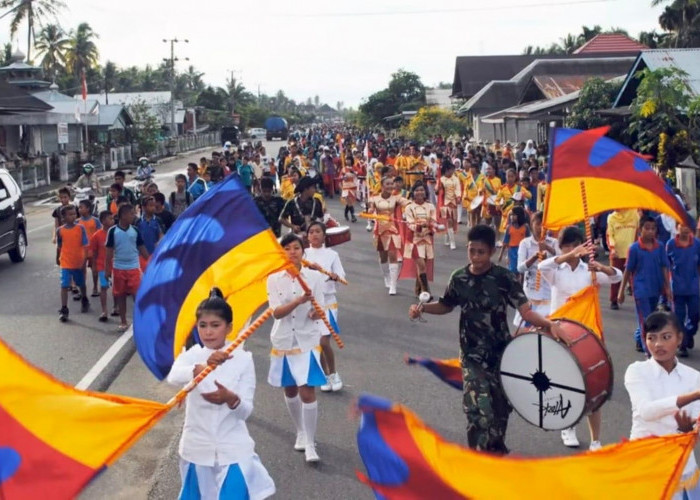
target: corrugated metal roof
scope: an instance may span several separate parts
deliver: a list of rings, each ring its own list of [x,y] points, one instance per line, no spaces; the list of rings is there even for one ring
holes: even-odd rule
[[[596,53],[600,54],[607,53],[625,53],[636,54],[648,48],[648,47],[622,34],[598,34],[574,52],[574,54],[587,54]]]
[[[666,67],[676,67],[688,73],[685,79],[694,95],[700,95],[700,48],[691,48],[687,49],[662,49],[646,50],[642,52],[641,57],[649,69],[654,70]]]
[[[107,96],[111,104],[121,104],[127,106],[143,101],[146,105],[163,104],[170,102],[171,95],[170,91],[154,91],[152,92],[115,93],[111,93]],[[106,97],[104,93],[98,94],[88,94],[88,100],[96,100],[102,105],[106,104]],[[80,99],[80,94],[77,94],[75,98]]]

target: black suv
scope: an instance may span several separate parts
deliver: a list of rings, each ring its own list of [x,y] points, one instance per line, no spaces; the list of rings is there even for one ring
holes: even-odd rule
[[[12,262],[20,262],[24,261],[26,255],[27,237],[27,220],[25,216],[21,192],[19,187],[6,169],[0,168],[0,254],[8,253]]]

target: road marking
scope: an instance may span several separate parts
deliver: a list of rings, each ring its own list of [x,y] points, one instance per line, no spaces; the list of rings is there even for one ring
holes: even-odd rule
[[[27,231],[27,234],[31,234],[33,233],[49,227],[52,227],[56,224],[54,223],[48,223],[50,224],[45,224],[41,226],[36,227]]]
[[[122,348],[133,336],[133,326],[130,326],[111,346],[86,374],[75,386],[78,390],[87,390],[100,374],[116,356]]]

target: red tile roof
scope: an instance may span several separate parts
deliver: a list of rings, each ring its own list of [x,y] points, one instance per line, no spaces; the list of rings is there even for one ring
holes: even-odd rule
[[[643,50],[648,49],[648,47],[622,34],[598,34],[575,51],[574,54],[611,53],[632,53],[636,54]]]

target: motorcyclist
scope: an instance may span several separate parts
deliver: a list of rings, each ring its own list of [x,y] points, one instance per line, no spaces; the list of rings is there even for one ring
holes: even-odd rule
[[[139,165],[137,169],[136,179],[141,180],[148,180],[152,175],[154,171],[150,164],[148,158],[144,156],[144,157],[139,158]]]
[[[93,196],[101,196],[101,189],[97,175],[93,173],[95,169],[91,163],[85,163],[82,168],[82,174],[75,183],[75,187],[80,189],[91,188],[86,194]]]

